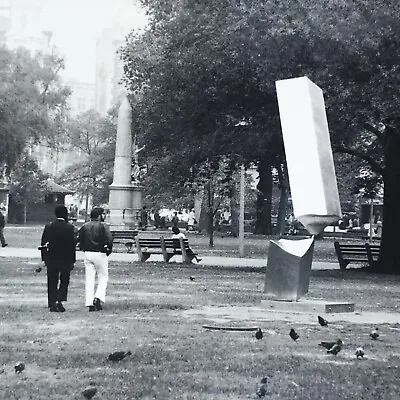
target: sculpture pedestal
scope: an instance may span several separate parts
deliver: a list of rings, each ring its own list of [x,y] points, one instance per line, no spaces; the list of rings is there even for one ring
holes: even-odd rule
[[[110,185],[109,204],[109,208],[110,212],[108,222],[110,225],[111,229],[137,229],[140,221],[140,212],[142,208],[142,195],[143,187],[137,184],[133,183],[126,185]]]
[[[314,245],[314,237],[308,239],[294,240],[281,239],[278,241],[271,240],[268,255],[264,292],[273,300],[297,301],[308,292],[310,279]]]

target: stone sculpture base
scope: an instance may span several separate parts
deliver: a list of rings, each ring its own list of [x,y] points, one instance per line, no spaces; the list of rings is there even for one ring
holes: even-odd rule
[[[322,299],[305,298],[298,301],[287,301],[265,300],[261,300],[261,307],[272,311],[289,312],[312,313],[320,314],[341,313],[351,313],[355,311],[355,304],[348,302],[343,302],[329,301]]]
[[[308,292],[310,279],[314,245],[314,237],[300,240],[293,240],[281,239],[278,241],[271,240],[269,248],[264,291],[271,300],[297,301]]]
[[[128,185],[110,185],[109,204],[110,213],[107,222],[112,230],[123,229],[137,229],[140,221],[140,212],[142,208],[142,195],[143,187],[137,184],[133,183]]]

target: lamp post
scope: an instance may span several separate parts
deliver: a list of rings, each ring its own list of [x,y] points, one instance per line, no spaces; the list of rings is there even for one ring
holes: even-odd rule
[[[239,254],[242,258],[244,255],[244,210],[245,188],[245,168],[243,164],[241,164],[240,171],[240,186],[239,209]]]

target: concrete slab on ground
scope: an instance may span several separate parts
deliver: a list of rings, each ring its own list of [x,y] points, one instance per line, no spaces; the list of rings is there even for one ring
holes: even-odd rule
[[[269,310],[259,306],[246,307],[244,306],[227,306],[221,307],[205,306],[191,309],[178,312],[182,315],[188,318],[193,318],[197,320],[201,318],[204,325],[206,320],[211,324],[240,324],[242,327],[245,323],[252,326],[256,323],[260,323],[272,321],[279,321],[303,324],[318,324],[317,319],[318,312],[286,312]],[[324,318],[328,319],[330,325],[335,325],[336,327],[342,323],[367,324],[400,324],[400,314],[385,312],[377,310],[373,312],[359,312],[349,313],[323,314]]]

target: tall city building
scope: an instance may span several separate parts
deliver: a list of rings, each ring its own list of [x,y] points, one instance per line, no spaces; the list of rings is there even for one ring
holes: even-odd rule
[[[44,17],[44,9],[40,2],[28,0],[0,0],[0,44],[6,45],[9,48],[14,49],[20,47],[26,48],[32,52],[43,51],[51,51],[52,41],[52,32],[46,28]]]
[[[95,85],[92,83],[83,82],[75,81],[67,81],[66,85],[70,87],[72,91],[72,93],[68,101],[70,109],[71,115],[75,116],[79,114],[95,108]]]
[[[99,113],[104,114],[114,105],[118,102],[123,91],[123,87],[120,83],[123,73],[123,64],[120,59],[119,50],[124,43],[126,32],[121,24],[114,24],[111,27],[104,29],[98,38],[96,45],[96,57],[95,80],[95,108]]]

